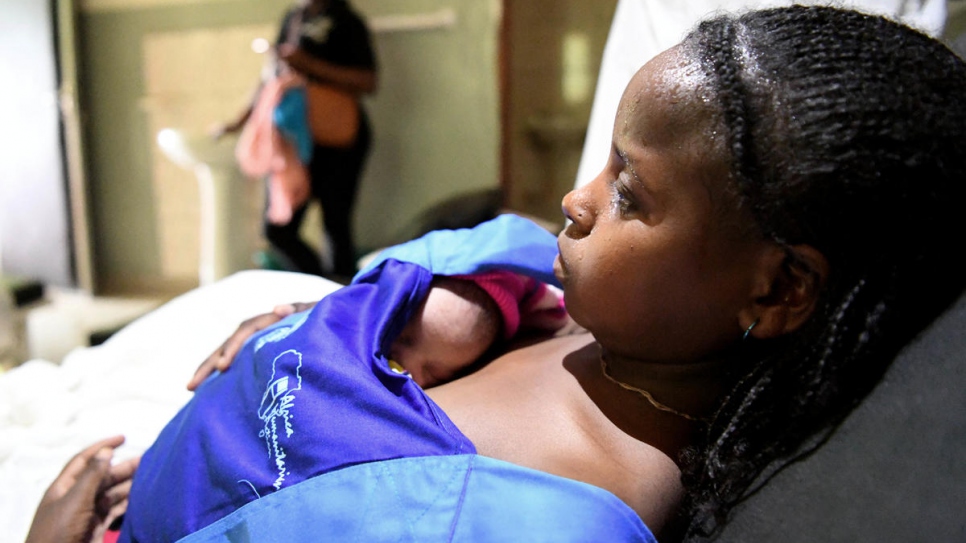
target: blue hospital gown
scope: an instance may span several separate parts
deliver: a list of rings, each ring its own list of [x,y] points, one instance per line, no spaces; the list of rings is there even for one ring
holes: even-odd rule
[[[325,297],[310,311],[293,315],[250,338],[228,372],[210,377],[162,432],[143,458],[136,474],[120,541],[333,541],[653,541],[653,537],[634,512],[609,492],[592,486],[477,455],[473,444],[411,378],[391,371],[387,363],[388,347],[427,294],[433,275],[474,273],[495,268],[508,269],[553,284],[552,262],[557,250],[554,237],[534,224],[514,216],[504,216],[472,229],[434,232],[420,239],[386,251],[347,286]]]

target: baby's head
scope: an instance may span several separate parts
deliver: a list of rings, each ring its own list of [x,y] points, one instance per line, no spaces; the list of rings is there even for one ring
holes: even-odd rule
[[[690,498],[694,513],[711,524],[736,502],[767,463],[793,454],[805,440],[842,419],[878,381],[896,353],[963,292],[966,271],[954,248],[962,232],[959,206],[966,197],[966,65],[938,41],[885,19],[821,7],[791,7],[705,21],[680,44],[646,65],[626,89],[614,128],[614,152],[600,177],[565,198],[564,211],[573,222],[562,236],[559,269],[571,315],[615,355],[679,362],[725,358],[735,373],[702,445],[690,453],[685,468],[687,485],[701,490]]]
[[[502,317],[495,301],[486,291],[472,280],[442,276],[436,276],[433,281],[427,297],[392,344],[390,350],[390,359],[404,369],[424,389],[453,380],[481,357],[500,336],[502,328]]]

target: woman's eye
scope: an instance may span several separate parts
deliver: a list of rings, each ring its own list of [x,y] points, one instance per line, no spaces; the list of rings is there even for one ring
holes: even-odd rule
[[[624,191],[618,191],[618,208],[622,215],[627,215],[633,210],[633,206],[630,200],[628,195],[624,194]]]
[[[616,180],[615,187],[614,202],[618,210],[622,216],[629,215],[637,209],[636,200],[632,190],[627,184],[623,174]]]

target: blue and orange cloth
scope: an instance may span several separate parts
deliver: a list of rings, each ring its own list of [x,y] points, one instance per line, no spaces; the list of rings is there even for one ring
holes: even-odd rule
[[[387,362],[388,348],[428,292],[433,275],[468,275],[503,269],[553,285],[552,262],[556,252],[556,238],[530,221],[513,216],[503,216],[472,229],[434,232],[416,241],[389,249],[356,276],[351,285],[328,295],[310,311],[293,315],[249,339],[229,371],[211,376],[162,432],[143,458],[135,479],[120,541],[320,541],[655,541],[637,515],[613,494],[586,484],[477,455],[475,446],[413,380],[392,371]]]

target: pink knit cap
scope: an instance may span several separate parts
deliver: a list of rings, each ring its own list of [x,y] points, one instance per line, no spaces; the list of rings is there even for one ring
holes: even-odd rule
[[[567,317],[562,298],[548,289],[546,285],[530,277],[504,270],[493,270],[480,273],[454,276],[455,278],[473,281],[490,295],[500,310],[503,318],[503,339],[512,338],[520,328],[521,324],[543,329],[556,330],[566,322]]]

